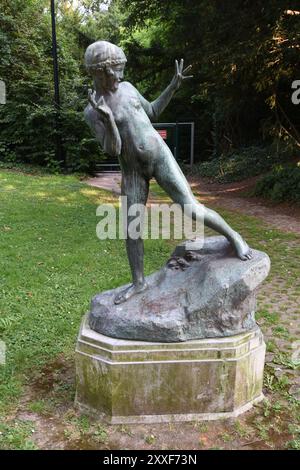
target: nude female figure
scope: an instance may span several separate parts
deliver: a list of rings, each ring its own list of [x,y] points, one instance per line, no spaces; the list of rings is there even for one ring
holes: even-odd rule
[[[110,155],[118,157],[122,172],[122,180],[121,189],[122,195],[127,196],[127,208],[136,203],[146,205],[149,189],[149,181],[153,177],[172,199],[183,208],[186,203],[192,208],[191,215],[194,219],[204,220],[204,224],[226,237],[233,246],[238,257],[242,260],[251,259],[251,250],[241,236],[230,227],[218,213],[205,207],[196,200],[185,177],[166,143],[152,126],[151,121],[155,121],[166,107],[183,80],[190,77],[186,75],[190,68],[183,70],[183,60],[175,63],[175,74],[170,84],[158,98],[151,103],[141,96],[132,84],[122,80],[126,61],[126,57],[122,49],[106,41],[97,41],[88,47],[85,56],[86,67],[93,79],[95,92],[89,91],[89,103],[85,110],[85,118],[104,151]],[[115,303],[119,304],[127,300],[133,295],[144,291],[147,287],[144,276],[144,246],[142,237],[134,240],[127,236],[126,243],[127,254],[132,274],[132,285],[116,297]],[[128,226],[131,217],[127,214],[128,220]]]

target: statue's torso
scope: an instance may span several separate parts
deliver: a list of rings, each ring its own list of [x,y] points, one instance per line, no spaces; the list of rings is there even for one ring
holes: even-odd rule
[[[113,114],[122,142],[122,148],[120,160],[123,169],[138,168],[142,171],[150,176],[152,172],[155,162],[161,153],[163,148],[167,147],[164,141],[153,127],[150,120],[142,106],[140,99],[134,87],[126,82],[122,82],[116,92],[104,96],[106,103],[110,108]],[[92,107],[90,112],[98,114]],[[93,114],[93,118],[101,119]]]

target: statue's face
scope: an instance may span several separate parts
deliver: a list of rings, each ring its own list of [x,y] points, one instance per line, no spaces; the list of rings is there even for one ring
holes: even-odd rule
[[[119,88],[119,84],[122,80],[124,75],[124,72],[125,64],[120,64],[118,65],[113,65],[106,67],[105,71],[98,72],[102,87],[108,91],[115,91]]]

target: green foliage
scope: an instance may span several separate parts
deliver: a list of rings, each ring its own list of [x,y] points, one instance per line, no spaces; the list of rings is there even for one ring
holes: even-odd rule
[[[203,160],[210,156],[218,157],[257,140],[271,141],[288,137],[295,143],[300,143],[299,119],[296,106],[291,103],[291,83],[298,78],[297,73],[299,66],[299,31],[300,15],[293,14],[291,3],[280,0],[270,0],[267,7],[263,0],[253,3],[246,0],[237,0],[226,2],[203,0],[196,2],[192,0],[119,0],[127,8],[126,31],[126,44],[132,66],[131,72],[142,88],[154,95],[167,83],[172,72],[172,62],[174,58],[184,57],[187,63],[192,63],[194,79],[182,88],[164,116],[169,119],[176,117],[180,120],[196,120],[197,138],[196,154]]]
[[[8,162],[27,162],[46,165],[49,169],[57,170],[61,167],[55,156],[56,126],[57,115],[54,105],[52,48],[51,37],[51,20],[48,0],[32,0],[25,2],[18,0],[1,0],[0,23],[1,52],[0,63],[0,78],[5,81],[7,88],[7,104],[0,107],[0,160]],[[67,2],[60,2],[60,13],[57,17],[57,25],[60,83],[61,109],[57,129],[61,135],[69,169],[87,171],[93,169],[97,161],[103,158],[103,154],[84,121],[83,110],[86,105],[87,79],[82,63],[83,53],[88,41],[80,43],[78,29],[81,19],[71,9],[67,9]]]
[[[300,166],[295,165],[288,167],[278,166],[272,170],[272,172],[262,177],[257,183],[254,191],[254,195],[269,198],[276,202],[290,201],[300,203]]]
[[[260,174],[270,169],[271,166],[283,158],[283,156],[277,154],[270,148],[254,146],[250,146],[220,157],[211,159],[211,160],[196,164],[192,170],[190,170],[191,174],[197,174],[203,177],[207,177],[223,183],[238,181]]]
[[[169,82],[174,71],[174,59],[184,57],[186,64],[192,63],[194,77],[180,89],[160,120],[196,121],[196,158],[203,160],[217,158],[215,168],[222,178],[228,170],[228,179],[236,178],[235,172],[243,174],[234,149],[245,148],[262,141],[265,148],[270,142],[287,139],[297,146],[300,139],[298,109],[291,101],[291,83],[300,78],[295,74],[299,67],[299,29],[300,15],[292,14],[293,4],[279,0],[270,0],[267,7],[263,1],[234,0],[230,2],[182,0],[112,0],[107,11],[101,10],[101,0],[80,0],[76,2],[57,0],[57,29],[61,106],[58,131],[61,135],[68,166],[71,170],[89,171],[104,157],[83,119],[83,110],[86,105],[87,88],[92,85],[83,65],[84,52],[87,45],[98,39],[110,40],[121,45],[129,56],[125,79],[131,80],[148,98],[155,98]],[[56,112],[54,105],[51,23],[48,0],[2,0],[0,16],[0,77],[7,85],[7,104],[0,107],[0,160],[43,164],[56,171],[60,168],[55,156]],[[253,158],[256,172],[263,171],[263,164]],[[229,162],[223,162],[226,155],[230,155]]]

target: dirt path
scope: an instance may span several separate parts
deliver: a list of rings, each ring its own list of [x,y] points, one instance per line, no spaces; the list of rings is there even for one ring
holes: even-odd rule
[[[189,180],[195,194],[197,194],[202,202],[208,205],[215,205],[222,208],[235,211],[247,215],[254,216],[275,227],[280,230],[287,232],[300,233],[300,207],[294,206],[288,203],[280,204],[275,204],[262,198],[247,197],[243,196],[243,193],[250,190],[253,186],[257,178],[254,178],[243,182],[239,182],[228,184],[224,184],[210,183],[201,179],[190,178]]]
[[[263,199],[259,198],[242,197],[242,193],[249,190],[254,184],[256,179],[247,180],[246,182],[241,182],[229,184],[224,184],[210,183],[201,179],[188,178],[194,193],[198,196],[200,201],[209,206],[215,206],[252,216],[259,218],[265,222],[278,229],[287,232],[300,233],[300,208],[287,204],[275,205]],[[85,181],[89,185],[109,190],[116,194],[120,194],[121,173],[104,173]],[[154,202],[155,198],[150,193],[150,201]]]
[[[111,172],[107,172],[105,173],[101,173],[99,174],[95,177],[87,179],[85,182],[89,185],[100,188],[104,189],[109,190],[116,194],[120,194],[121,174],[122,173]]]

